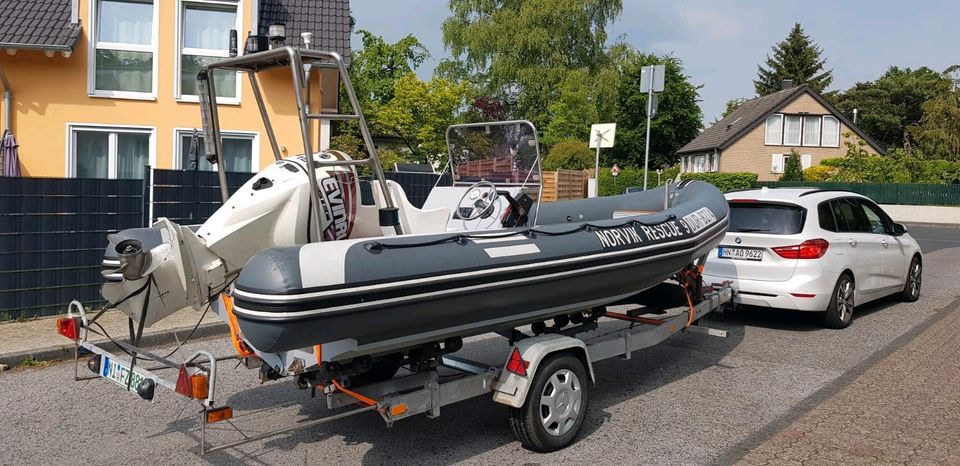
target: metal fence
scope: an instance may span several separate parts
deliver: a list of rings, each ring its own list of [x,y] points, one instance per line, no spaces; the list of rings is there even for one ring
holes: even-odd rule
[[[960,206],[960,184],[907,184],[885,183],[844,183],[822,182],[758,182],[756,187],[765,186],[773,188],[778,187],[810,187],[824,189],[833,189],[851,191],[868,197],[880,204],[948,206]]]
[[[165,217],[176,223],[183,225],[201,224],[222,205],[222,197],[219,186],[219,180],[217,172],[201,171],[188,171],[153,169],[147,185],[147,215],[150,220],[144,224],[148,226],[159,218]],[[228,191],[232,194],[253,175],[249,173],[228,173],[227,178]]]
[[[144,181],[138,180],[64,179],[0,177],[0,321],[64,313],[65,305],[75,298],[88,305],[102,301],[99,294],[101,260],[108,233],[133,226],[141,226],[144,221]]]

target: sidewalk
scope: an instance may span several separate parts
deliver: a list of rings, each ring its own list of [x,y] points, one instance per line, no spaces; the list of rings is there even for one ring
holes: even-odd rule
[[[0,323],[0,363],[14,368],[24,359],[52,360],[70,358],[73,353],[73,345],[70,340],[58,334],[56,330],[56,318],[43,318],[35,320],[20,322]],[[177,338],[185,339],[196,325],[202,313],[191,310],[183,310],[162,320],[153,326],[144,330],[143,344],[147,346],[175,343]],[[112,337],[126,339],[129,335],[127,317],[119,311],[114,310],[104,314],[98,321]],[[192,338],[197,339],[221,334],[227,332],[227,327],[211,309],[205,317]],[[104,338],[95,335],[90,338],[96,342],[107,342]]]
[[[891,464],[943,464],[960,465],[960,357],[960,309],[955,305],[943,311],[949,313],[906,344],[866,370],[851,383],[748,453],[739,463],[744,465]]]

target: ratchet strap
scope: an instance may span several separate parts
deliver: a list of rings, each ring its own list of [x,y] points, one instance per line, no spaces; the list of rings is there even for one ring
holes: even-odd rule
[[[245,343],[241,338],[239,329],[236,318],[233,311],[233,304],[232,297],[225,293],[222,293],[221,296],[224,303],[224,306],[229,319],[228,325],[232,343],[236,351],[242,357],[252,356],[254,353]]]
[[[342,386],[336,379],[332,379],[331,381],[334,386],[340,391],[349,396],[357,400],[362,404],[369,406],[375,406],[379,403],[375,400],[358,393],[350,390]]]

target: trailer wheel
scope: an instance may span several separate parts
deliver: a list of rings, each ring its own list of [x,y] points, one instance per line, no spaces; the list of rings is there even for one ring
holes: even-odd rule
[[[576,357],[567,352],[547,357],[537,370],[533,383],[523,406],[519,408],[510,408],[510,424],[515,437],[526,447],[537,452],[551,452],[567,446],[577,435],[586,416],[589,399],[588,377],[582,362]]]

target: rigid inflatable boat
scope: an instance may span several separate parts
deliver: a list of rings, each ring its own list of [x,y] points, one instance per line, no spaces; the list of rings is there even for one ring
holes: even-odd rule
[[[472,233],[462,232],[346,240],[268,249],[253,256],[243,269],[234,287],[235,313],[244,336],[258,351],[279,352],[323,343],[363,349],[364,353],[384,352],[456,336],[460,337],[510,328],[621,300],[662,282],[717,245],[727,228],[727,209],[722,193],[708,183],[694,182],[679,186],[673,193],[672,207],[655,213],[637,214],[663,209],[664,188],[609,197],[551,203],[540,206],[539,226]]]
[[[654,190],[599,198],[545,202],[539,143],[535,127],[526,120],[455,125],[446,131],[447,155],[423,167],[442,171],[422,206],[412,205],[401,185],[387,178],[347,74],[339,76],[354,114],[310,114],[310,93],[299,72],[332,61],[343,71],[337,54],[284,48],[281,52],[235,57],[209,65],[198,76],[205,158],[217,166],[224,204],[201,225],[182,226],[161,217],[149,229],[130,229],[111,236],[104,261],[102,297],[131,318],[131,341],[138,341],[144,329],[182,309],[213,310],[229,326],[234,346],[242,357],[258,359],[263,378],[322,372],[334,378],[368,374],[380,363],[389,362],[382,375],[390,377],[400,364],[436,364],[438,355],[459,349],[462,337],[540,323],[553,317],[555,331],[584,318],[597,319],[604,305],[630,297],[657,284],[702,258],[721,240],[728,223],[727,203],[715,186],[700,182],[671,183]],[[226,188],[225,157],[221,145],[212,70],[255,72],[289,65],[294,80],[304,155],[283,157],[262,99],[256,99],[275,160],[231,195]],[[367,155],[314,150],[315,120],[351,120],[357,124]]]

